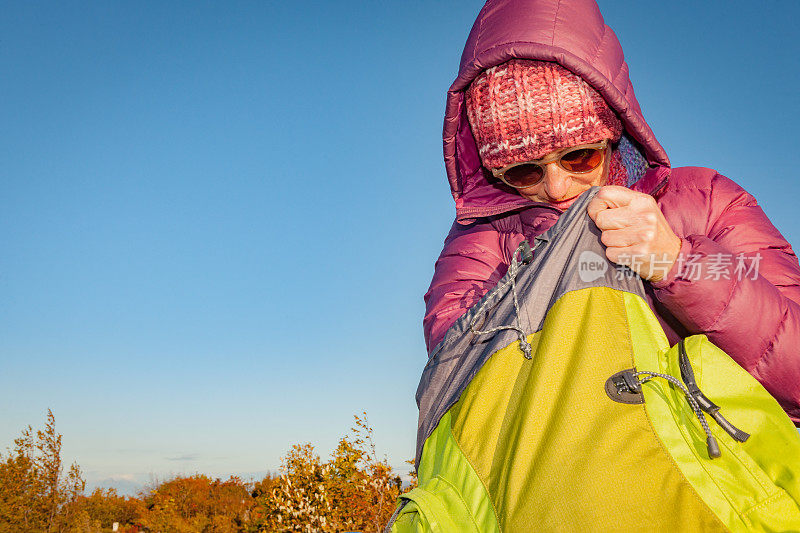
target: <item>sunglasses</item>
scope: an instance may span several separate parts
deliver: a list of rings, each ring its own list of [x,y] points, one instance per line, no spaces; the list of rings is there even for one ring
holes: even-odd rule
[[[525,188],[535,185],[541,181],[545,173],[545,165],[555,161],[563,169],[572,173],[581,174],[593,171],[602,164],[605,151],[608,145],[608,140],[597,143],[577,146],[564,149],[552,156],[541,160],[515,163],[501,168],[492,170],[494,176],[513,188]]]

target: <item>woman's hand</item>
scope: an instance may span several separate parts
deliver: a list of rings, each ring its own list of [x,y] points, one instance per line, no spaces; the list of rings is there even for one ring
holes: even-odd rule
[[[601,188],[587,206],[588,214],[602,232],[601,240],[606,246],[606,255],[609,260],[620,265],[625,265],[645,279],[652,281],[659,281],[663,279],[677,259],[681,245],[681,240],[672,230],[652,196],[633,191],[625,187],[608,185]]]

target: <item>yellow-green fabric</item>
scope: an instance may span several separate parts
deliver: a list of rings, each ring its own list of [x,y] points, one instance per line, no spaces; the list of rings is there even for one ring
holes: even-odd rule
[[[499,531],[494,510],[485,488],[472,467],[455,442],[450,425],[451,415],[446,413],[426,442],[418,475],[419,486],[401,497],[409,501],[401,511],[391,529],[392,533],[431,532],[463,532],[490,533]]]
[[[800,531],[800,437],[775,400],[745,371],[702,335],[688,338],[684,343],[701,390],[719,406],[727,419],[752,435],[746,443],[736,442],[709,417],[707,422],[720,445],[723,456],[711,460],[706,449],[706,436],[681,390],[657,377],[642,385],[643,404],[625,404],[611,399],[604,386],[610,376],[627,369],[665,373],[680,379],[677,346],[671,348],[656,318],[641,296],[608,287],[591,287],[567,292],[550,306],[540,331],[529,336],[533,358],[525,359],[517,341],[491,354],[425,442],[419,466],[419,487],[400,497],[407,501],[390,530],[396,533],[439,531],[499,531],[512,532],[561,531]]]
[[[736,426],[744,429],[752,435],[745,443],[737,442],[709,418],[709,427],[720,445],[721,457],[711,460],[705,447],[705,434],[681,391],[658,378],[643,385],[646,407],[656,431],[689,481],[732,532],[764,531],[800,531],[800,442],[797,430],[776,401],[752,376],[703,335],[695,335],[685,339],[685,349],[692,365],[699,388],[720,407],[724,416]],[[640,298],[625,293],[626,307],[631,318],[631,333],[638,370],[648,370],[680,377],[677,346],[669,348],[655,318],[649,308]],[[652,350],[656,342],[662,349]]]
[[[525,360],[516,343],[492,355],[450,411],[455,439],[483,480],[496,507],[502,531],[684,531],[688,523],[707,531],[725,530],[681,474],[654,435],[643,405],[627,405],[612,401],[605,393],[605,379],[619,371],[634,367],[623,292],[607,288],[592,288],[567,293],[552,306],[540,332],[531,336],[533,359]],[[663,509],[663,501],[669,501],[671,509]]]

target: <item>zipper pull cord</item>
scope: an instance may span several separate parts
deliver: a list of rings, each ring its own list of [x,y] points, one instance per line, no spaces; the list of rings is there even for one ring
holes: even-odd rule
[[[724,417],[720,412],[720,407],[713,402],[703,394],[696,382],[695,376],[687,353],[684,345],[684,341],[682,338],[678,345],[679,357],[679,366],[682,378],[688,389],[702,410],[709,414],[731,437],[740,442],[745,442],[751,435],[737,428]]]
[[[664,379],[678,387],[683,391],[687,401],[694,412],[707,436],[706,442],[709,455],[712,459],[720,457],[721,453],[717,440],[711,433],[710,429],[703,413],[697,401],[683,383],[673,376],[655,372],[639,371],[632,374],[636,377],[645,376],[645,378],[640,380],[641,383],[645,383],[656,377]]]

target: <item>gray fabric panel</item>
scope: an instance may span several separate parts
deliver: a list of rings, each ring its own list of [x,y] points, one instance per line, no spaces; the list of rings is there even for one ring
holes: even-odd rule
[[[541,327],[550,306],[567,292],[589,287],[611,287],[645,297],[642,279],[628,269],[619,267],[605,258],[604,247],[600,241],[600,231],[586,213],[586,206],[600,187],[592,187],[571,206],[548,231],[536,238],[533,261],[527,265],[521,265],[516,279],[521,325],[527,335],[537,332]],[[442,340],[433,351],[423,371],[415,398],[420,409],[416,448],[416,462],[418,467],[424,442],[435,428],[442,415],[455,403],[475,375],[492,354],[518,340],[517,331],[505,330],[489,334],[477,335],[470,330],[470,323],[477,314],[486,314],[485,319],[477,318],[476,329],[484,330],[501,325],[515,324],[516,316],[511,289],[510,271],[489,292],[450,327]]]

